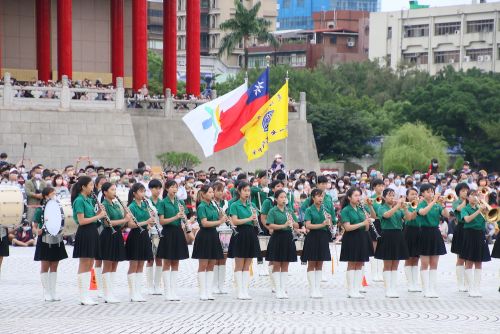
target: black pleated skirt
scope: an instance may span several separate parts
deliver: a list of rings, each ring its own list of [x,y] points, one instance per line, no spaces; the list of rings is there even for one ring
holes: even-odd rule
[[[112,233],[111,228],[105,227],[100,235],[101,256],[100,260],[113,261],[113,262],[124,261],[128,258],[127,257],[123,236],[120,228],[115,227],[115,233]]]
[[[101,252],[97,227],[98,226],[94,223],[83,225],[79,225],[75,236],[75,240],[73,254],[73,258],[86,258],[99,259],[101,256]]]
[[[455,254],[461,254],[463,248],[464,240],[464,225],[460,223],[456,225],[454,230],[451,248],[451,252]]]
[[[500,234],[496,236],[498,237],[497,238],[494,245],[491,253],[491,257],[496,258],[500,258]]]
[[[420,249],[419,249],[420,227],[406,225],[404,231],[404,237],[406,244],[408,252],[409,257],[418,257]]]
[[[491,261],[491,258],[488,245],[485,236],[485,232],[481,230],[469,229],[464,229],[464,241],[462,251],[460,257],[468,261],[477,262],[486,262]]]
[[[59,261],[68,258],[68,257],[63,240],[58,244],[54,244],[50,245],[42,242],[42,236],[38,236],[35,251],[34,257],[34,261]]]
[[[331,233],[327,231],[320,229],[316,230],[310,230],[306,236],[304,241],[303,252],[301,258],[301,262],[314,261],[331,261],[331,255],[329,245]]]
[[[375,227],[377,231],[381,236],[382,234],[382,232],[381,223],[379,219],[375,219],[374,224]],[[380,239],[381,238],[377,239],[376,235],[372,227],[371,226],[368,232],[372,241],[379,241]]]
[[[128,235],[127,240],[125,247],[126,251],[126,259],[130,261],[146,261],[153,260],[152,246],[150,237],[146,229],[141,232],[139,228],[134,228],[130,230]]]
[[[346,232],[343,234],[341,250],[340,261],[345,262],[368,262],[370,257],[374,256],[374,251],[372,241],[369,232],[362,227],[352,231]]]
[[[409,257],[408,253],[407,244],[404,238],[404,233],[400,230],[384,230],[382,236],[379,240],[375,253],[375,258],[383,260],[405,260]]]
[[[266,261],[287,262],[297,262],[297,253],[295,243],[293,240],[293,236],[291,231],[281,231],[277,230],[279,231],[274,231],[270,238],[267,250]]]
[[[184,232],[181,226],[166,224],[168,225],[163,225],[162,236],[159,243],[156,257],[159,258],[169,260],[183,260],[189,258],[189,252]]]
[[[247,225],[238,225],[236,228],[237,233],[232,235],[229,246],[228,253],[228,258],[255,258],[259,257],[261,252],[259,243],[257,235],[253,226]]]
[[[421,231],[419,241],[419,256],[432,256],[443,255],[447,253],[444,242],[438,227],[421,227]]]
[[[5,236],[5,237],[0,240],[0,257],[8,257],[9,255],[9,246],[8,235]]]
[[[215,228],[200,228],[200,229],[195,238],[192,255],[192,258],[197,259],[205,259],[214,260],[223,259],[224,257],[222,246],[219,238],[219,234]]]

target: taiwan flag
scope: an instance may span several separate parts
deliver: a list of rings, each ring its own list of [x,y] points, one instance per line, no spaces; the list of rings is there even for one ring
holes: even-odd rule
[[[221,110],[220,117],[220,132],[215,143],[214,152],[220,151],[230,147],[238,143],[244,136],[241,130],[246,124],[250,122],[259,109],[269,100],[269,68],[267,68],[259,77],[255,83],[242,95],[236,103],[226,110]]]

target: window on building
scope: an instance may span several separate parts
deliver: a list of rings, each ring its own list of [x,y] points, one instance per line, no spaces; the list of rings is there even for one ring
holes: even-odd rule
[[[212,9],[216,9],[217,7],[217,0],[211,0],[211,7]]]
[[[307,62],[306,55],[304,54],[291,54],[289,55],[280,55],[276,57],[277,64],[282,65],[288,65],[292,67],[305,67]]]
[[[404,27],[404,37],[408,38],[415,37],[421,37],[428,36],[429,34],[429,25],[410,25]]]
[[[209,47],[209,35],[206,33],[201,33],[200,36],[200,45],[202,49],[208,49]]]
[[[392,37],[392,27],[388,27],[387,30],[387,39],[391,39]]]
[[[434,52],[434,63],[438,64],[447,63],[455,63],[459,62],[460,58],[460,51],[458,50],[453,50],[451,51],[438,51]]]
[[[209,2],[211,1],[207,0],[201,0],[201,8],[206,9],[210,8],[209,7]]]
[[[178,11],[182,11],[183,9],[183,0],[178,0],[177,3],[177,9]]]
[[[161,40],[148,40],[148,49],[152,49],[161,50],[163,49],[163,41]]]
[[[291,4],[291,0],[283,0],[283,8],[290,8]]]
[[[420,53],[404,53],[403,56],[404,61],[408,63],[415,64],[428,64],[428,53],[426,52],[422,52]]]
[[[200,19],[201,28],[203,28],[208,29],[209,25],[209,15],[205,13],[202,13]]]
[[[473,61],[480,61],[478,62],[487,61],[491,61],[492,57],[492,48],[486,48],[484,49],[470,49],[466,50],[466,60]]]
[[[148,25],[148,28],[149,32],[154,33],[162,33],[163,31],[163,26],[161,25],[157,25],[152,24]]]
[[[448,35],[455,34],[460,32],[461,23],[459,22],[448,22],[446,23],[441,23],[435,24],[435,35]]]
[[[180,50],[185,50],[185,36],[178,36],[177,39],[177,49]]]
[[[296,4],[296,8],[297,7],[301,8],[304,7],[304,0],[297,0]]]
[[[494,22],[493,18],[489,20],[485,20],[467,21],[467,33],[489,32],[493,31]]]
[[[214,49],[218,48],[218,34],[215,34],[210,36],[210,48]]]
[[[258,55],[260,56],[250,56],[248,60],[248,67],[251,68],[263,68],[267,66],[266,60],[266,56],[262,55],[263,56]]]
[[[334,36],[330,37],[330,44],[336,44],[337,42],[337,36]]]

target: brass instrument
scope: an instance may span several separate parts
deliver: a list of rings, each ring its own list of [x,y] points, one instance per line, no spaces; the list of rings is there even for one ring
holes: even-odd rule
[[[139,229],[141,234],[144,230],[145,229],[141,227],[137,221],[137,220],[128,207],[124,205],[122,201],[118,198],[120,197],[117,197],[115,198],[122,207],[125,213],[127,213],[131,216],[133,221]]]
[[[487,222],[491,223],[495,223],[499,221],[500,219],[500,210],[497,208],[493,208],[487,203],[481,199],[479,199],[476,195],[476,200],[478,201],[479,205],[481,205],[485,207],[485,211],[481,210],[481,214]]]
[[[446,196],[440,196],[438,200],[439,203],[442,204],[447,203],[451,203],[455,200],[455,196],[451,193],[450,193]]]
[[[404,202],[404,203],[407,207],[411,207],[411,208],[415,209],[417,208],[419,203],[418,204],[418,200],[414,200],[410,202]]]
[[[103,219],[103,225],[104,225],[111,228],[112,234],[116,233],[116,231],[113,227],[111,223],[111,221],[103,204],[100,202],[99,201],[95,193],[93,192],[92,191],[91,196],[99,207],[99,210],[103,211],[105,213],[105,217]],[[97,215],[97,210],[95,212]]]
[[[377,196],[375,199],[375,202],[380,205],[381,203],[382,205],[383,200],[381,196]]]
[[[487,187],[481,187],[479,191],[481,195],[486,196],[489,194],[489,191]]]
[[[159,228],[160,222],[159,218],[158,213],[152,206],[152,205],[149,201],[149,200],[144,198],[142,201],[143,202],[147,205],[148,211],[150,215],[150,217],[154,219],[154,226],[159,237],[160,237],[161,239],[162,235]]]

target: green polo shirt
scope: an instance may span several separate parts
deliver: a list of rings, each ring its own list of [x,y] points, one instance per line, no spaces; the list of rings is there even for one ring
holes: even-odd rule
[[[158,210],[158,208],[162,200],[159,197],[156,202],[156,204],[153,199],[154,198],[150,198],[150,201],[157,210]]]
[[[458,206],[460,206],[463,201],[460,199],[458,199],[453,202],[452,207],[454,211],[456,219],[458,224],[464,224],[465,222],[462,217],[461,213],[462,212],[457,210]]]
[[[105,209],[110,220],[113,221],[117,220],[121,220],[125,217],[124,216],[122,212],[121,207],[119,204],[114,202],[112,203],[105,199],[103,202]]]
[[[95,216],[96,215],[94,206],[95,204],[92,198],[91,197],[87,197],[81,194],[79,194],[77,198],[75,200],[72,205],[73,209],[73,216],[74,222],[78,225],[79,225],[78,218],[78,214],[82,213],[84,214],[84,218],[91,218]],[[95,222],[92,223],[100,224],[97,221]]]
[[[323,201],[323,205],[326,211],[331,215],[333,224],[337,222],[335,207],[334,209],[332,198],[329,194],[325,193],[325,195]],[[301,205],[301,210],[306,211],[308,207],[312,206],[310,195]]]
[[[268,215],[270,210],[273,208],[274,204],[274,197],[268,197],[263,203],[261,212],[260,213],[264,215]]]
[[[482,214],[477,215],[473,220],[468,223],[464,221],[464,229],[485,230],[485,224],[486,222]],[[469,204],[468,204],[462,209],[461,214],[461,218],[463,219],[467,216],[469,216],[475,213],[479,208],[478,206],[474,207],[473,207]]]
[[[211,203],[207,203],[203,201],[198,205],[196,213],[197,213],[198,224],[203,228],[210,228],[214,229],[217,227],[203,227],[201,221],[205,218],[210,222],[219,220],[219,217],[217,208]]]
[[[419,224],[419,226],[424,227],[437,227],[439,226],[439,222],[442,210],[443,210],[442,206],[436,203],[433,206],[425,216],[421,216],[419,213],[417,216],[417,220]],[[417,212],[422,209],[423,209],[428,206],[428,204],[424,199],[417,207]]]
[[[39,229],[41,229],[43,225],[42,218],[42,208],[40,207],[38,207],[35,211],[33,218],[33,222],[37,223]]]
[[[267,217],[266,225],[274,224],[278,225],[282,225],[287,224],[288,218],[286,213],[287,209],[286,207],[283,211],[276,206],[269,210]],[[298,220],[294,213],[289,211],[288,211],[292,216],[294,222],[297,222]],[[283,231],[291,231],[291,227],[287,227],[287,228],[280,230]]]
[[[244,219],[248,218],[252,216],[252,212],[250,206],[247,205],[242,203],[241,200],[237,200],[231,204],[229,211],[230,216],[237,216],[238,219]],[[253,226],[254,225],[253,221],[250,221],[245,223],[242,225],[246,225]],[[253,206],[253,205],[250,201],[250,205]]]
[[[268,194],[267,193],[263,191],[262,187],[260,185],[256,187],[254,186],[251,187],[251,198],[252,202],[256,208],[260,211],[261,207],[268,196]],[[260,197],[260,203],[259,200],[259,195]]]
[[[405,221],[405,224],[408,226],[419,227],[418,221],[416,217],[415,219],[411,220]],[[408,211],[411,213],[415,212],[417,210],[409,206]]]
[[[171,218],[175,216],[179,213],[179,204],[183,206],[184,208],[185,213],[187,213],[187,208],[184,202],[185,201],[180,200],[175,197],[173,201],[167,196],[159,203],[158,208],[158,215],[160,216],[164,216],[164,218]],[[180,226],[181,224],[181,219],[176,219],[176,220],[167,225],[171,225]]]
[[[142,201],[140,205],[137,204],[135,200],[129,205],[129,208],[132,214],[136,219],[138,223],[140,223],[146,221],[150,218],[150,215],[148,209],[147,204],[143,202]]]
[[[365,214],[361,208],[359,207],[354,208],[349,204],[341,210],[341,217],[342,223],[348,223],[352,225],[356,225],[362,223],[366,218]]]
[[[321,206],[319,210],[318,209],[314,204],[306,209],[305,214],[304,220],[305,222],[310,221],[312,225],[313,224],[322,224],[326,219]],[[327,226],[325,226],[320,229],[326,231],[328,230]]]
[[[380,205],[378,212],[378,216],[382,218],[380,218],[382,230],[401,230],[403,225],[403,221],[404,213],[402,209],[397,210],[392,216],[388,218],[384,218],[383,215],[387,212],[391,210],[391,209],[388,205],[384,203],[384,204]]]

